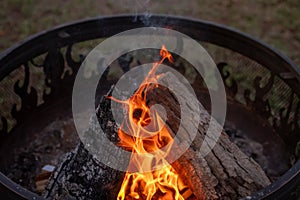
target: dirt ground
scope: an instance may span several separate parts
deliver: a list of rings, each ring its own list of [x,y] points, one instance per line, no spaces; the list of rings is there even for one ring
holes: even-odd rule
[[[165,0],[161,1],[147,0],[79,0],[65,1],[55,0],[51,1],[43,0],[38,1],[30,0],[2,0],[0,3],[0,52],[29,36],[33,34],[53,27],[57,25],[81,19],[99,16],[129,13],[133,14],[146,12],[184,16],[213,21],[219,23],[236,28],[260,39],[275,47],[292,59],[295,62],[300,65],[300,0],[254,0],[250,1],[234,0],[221,1],[211,0],[192,0],[188,1],[180,0]]]

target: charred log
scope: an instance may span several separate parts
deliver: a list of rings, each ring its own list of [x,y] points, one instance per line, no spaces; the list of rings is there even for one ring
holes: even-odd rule
[[[195,139],[191,141],[192,145],[181,157],[172,164],[175,169],[184,183],[189,187],[188,191],[184,191],[189,199],[235,199],[244,197],[270,184],[269,180],[262,168],[252,159],[247,156],[233,143],[229,139],[224,130],[209,154],[203,157],[199,151],[205,137],[208,125],[211,119],[209,114],[198,101],[191,101],[183,85],[171,74],[168,73],[161,77],[162,81],[178,85],[174,86],[180,89],[182,98],[187,98],[190,110],[196,105],[200,107],[201,111],[201,115],[200,124]],[[116,199],[124,173],[112,169],[99,162],[85,150],[82,144],[79,144],[76,150],[68,154],[62,164],[56,169],[44,194],[45,197],[51,199]],[[159,103],[166,109],[167,117],[166,122],[174,137],[178,129],[181,114],[177,98],[171,91],[163,87],[159,87],[155,90],[147,93],[149,105]],[[113,119],[110,108],[110,99],[102,98],[97,110],[98,120],[110,141],[116,144],[118,140],[116,124]],[[193,117],[189,120],[193,123]],[[218,123],[213,123],[217,127]],[[183,112],[190,112],[186,110]]]

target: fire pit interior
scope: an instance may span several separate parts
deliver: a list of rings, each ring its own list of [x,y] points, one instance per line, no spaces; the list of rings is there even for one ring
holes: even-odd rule
[[[244,198],[253,199],[278,197],[294,199],[299,193],[300,145],[299,124],[300,96],[299,69],[287,58],[268,46],[244,34],[226,27],[203,21],[167,16],[117,16],[92,19],[61,26],[34,36],[0,54],[0,87],[1,95],[0,124],[1,190],[12,198],[28,198],[69,199],[76,198],[107,199],[116,198],[121,187],[125,174],[109,168],[98,162],[84,148],[77,134],[72,117],[72,89],[77,71],[90,50],[106,38],[125,30],[142,27],[163,27],[179,31],[198,41],[208,52],[216,64],[225,84],[227,99],[227,114],[223,133],[226,143],[235,144],[246,157],[254,160],[265,175],[270,183],[258,188],[250,186],[243,191],[233,187],[231,192],[223,188],[226,183],[234,185],[239,177],[231,177],[231,172],[225,170],[223,183],[219,178],[217,172],[208,160],[207,168],[196,162],[193,153],[181,157],[174,167],[178,175],[187,186],[180,189],[179,193],[184,199],[227,198]],[[99,81],[96,96],[97,120],[106,132],[107,138],[117,145],[120,141],[117,132],[117,125],[111,120],[110,99],[105,98],[123,74],[139,65],[153,62],[160,58],[159,51],[151,49],[133,51],[124,54],[114,61]],[[211,105],[208,91],[203,79],[195,70],[192,65],[178,55],[172,54],[174,61],[171,65],[190,82],[200,102],[209,113]],[[191,182],[184,180],[193,175],[188,172],[179,173],[186,162],[194,164],[193,168],[202,170],[209,169],[216,178],[217,183],[207,178],[211,185],[203,185],[202,180]],[[97,76],[97,69],[86,69],[87,76]],[[226,170],[226,165],[219,160],[219,164]],[[182,41],[176,41],[179,49]],[[199,198],[200,189],[204,194]],[[255,191],[248,191],[249,187]],[[153,199],[160,199],[154,195]],[[171,198],[165,195],[165,199]],[[208,189],[213,188],[214,192]],[[139,115],[137,110],[135,115]]]

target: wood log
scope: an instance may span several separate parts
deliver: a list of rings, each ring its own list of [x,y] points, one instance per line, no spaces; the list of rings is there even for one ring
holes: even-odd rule
[[[86,199],[105,200],[116,199],[116,196],[121,183],[123,179],[123,173],[110,168],[97,161],[84,147],[82,143],[80,143],[75,150],[71,152],[66,154],[64,160],[61,164],[55,171],[50,179],[49,183],[46,188],[42,196],[47,199],[64,200],[68,200],[77,199],[81,200]]]
[[[47,199],[64,200],[77,199],[82,200],[87,199],[106,200],[116,199],[120,187],[125,173],[113,169],[105,165],[100,162],[86,150],[83,144],[79,143],[73,151],[66,154],[65,157],[61,163],[55,170],[51,177],[46,189],[43,194],[43,197]],[[110,100],[102,97],[97,110],[97,114],[99,118],[99,122],[106,135],[112,142],[116,144],[118,140],[116,131],[117,127],[116,123],[112,120],[113,118],[110,107]],[[91,127],[94,123],[98,123],[97,119],[90,119]],[[90,132],[87,129],[87,134]],[[111,90],[107,93],[110,94]]]
[[[252,159],[246,156],[235,144],[231,142],[223,130],[216,144],[209,154],[204,157],[199,152],[201,144],[206,141],[204,140],[208,125],[211,119],[209,114],[198,101],[192,101],[181,82],[172,74],[167,73],[160,79],[167,84],[174,84],[181,91],[180,95],[187,100],[187,109],[192,109],[197,105],[200,107],[201,113],[200,123],[194,140],[188,141],[191,138],[183,138],[188,142],[192,143],[189,149],[177,160],[172,165],[179,174],[181,179],[189,188],[193,195],[187,194],[190,199],[235,199],[244,197],[270,184],[270,181],[260,166]],[[44,195],[44,197],[51,199],[115,199],[123,179],[124,173],[112,169],[99,162],[88,153],[80,143],[76,150],[68,154],[64,162],[58,167],[53,175]],[[149,105],[154,104],[160,104],[166,109],[167,117],[166,123],[175,136],[178,130],[181,113],[177,98],[169,89],[162,87],[158,87],[158,89],[151,91],[148,95]],[[110,108],[110,100],[103,98],[98,108],[99,123],[106,133],[109,139],[116,144],[117,140],[116,125],[113,119]],[[182,124],[187,131],[190,124]],[[189,123],[194,123],[192,116]],[[218,123],[215,121],[214,126],[218,127]],[[191,110],[184,110],[184,112],[191,112]]]
[[[244,197],[270,184],[270,181],[261,167],[251,158],[247,156],[233,143],[229,139],[226,133],[223,130],[215,146],[212,148],[210,153],[204,157],[201,156],[200,147],[204,140],[208,126],[211,117],[199,101],[192,101],[189,94],[183,84],[170,72],[161,77],[163,85],[173,84],[173,88],[177,88],[177,97],[169,90],[165,88],[161,88],[154,91],[155,94],[148,94],[149,98],[153,97],[152,101],[160,103],[166,110],[168,117],[167,123],[170,129],[176,133],[180,119],[180,109],[178,103],[178,95],[180,95],[185,99],[187,104],[186,109],[194,109],[196,104],[200,107],[201,112],[200,125],[194,141],[188,141],[192,144],[188,150],[173,165],[180,174],[182,178],[186,181],[195,195],[200,199],[236,199]],[[212,119],[213,121],[212,125],[214,130],[218,131],[220,127],[216,121]],[[180,124],[187,130],[190,124]],[[188,120],[192,123],[196,120],[192,117]],[[192,113],[192,110],[184,110],[184,112]],[[189,138],[185,138],[187,141]]]

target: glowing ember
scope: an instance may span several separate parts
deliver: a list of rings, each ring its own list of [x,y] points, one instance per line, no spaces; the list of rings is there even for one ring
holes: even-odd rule
[[[109,97],[112,100],[123,104],[127,110],[128,115],[119,129],[118,133],[120,140],[119,145],[132,152],[128,169],[138,169],[136,173],[127,172],[125,176],[120,190],[118,196],[118,200],[131,199],[145,199],[149,200],[153,198],[158,199],[171,199],[182,200],[185,198],[179,193],[186,187],[180,179],[173,167],[169,164],[165,158],[167,156],[155,156],[149,153],[154,152],[159,154],[156,155],[168,155],[173,143],[173,139],[165,124],[161,115],[156,111],[150,110],[149,106],[146,103],[147,92],[159,87],[157,81],[160,75],[156,75],[156,68],[166,59],[173,63],[172,56],[163,45],[160,54],[162,58],[159,62],[155,63],[135,93],[127,100],[123,101]],[[165,166],[162,168],[151,172],[151,167],[154,163],[155,166]],[[125,133],[125,125],[130,134],[131,135]],[[162,147],[167,147],[163,152]],[[148,156],[143,156],[144,153]]]

